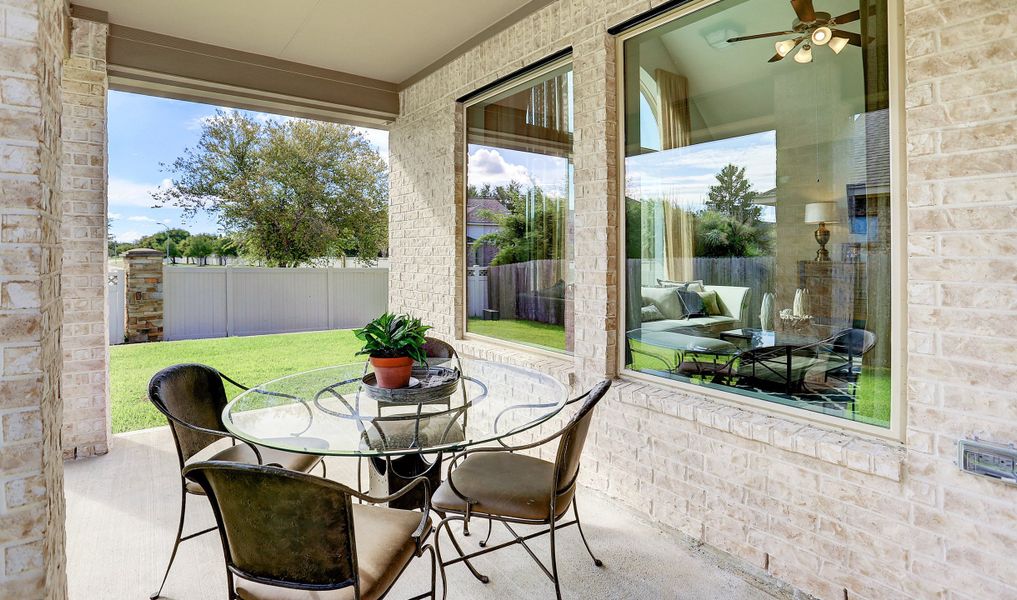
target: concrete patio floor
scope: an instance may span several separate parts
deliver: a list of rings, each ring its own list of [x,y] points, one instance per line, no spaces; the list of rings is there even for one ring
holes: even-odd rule
[[[68,580],[72,600],[144,599],[157,588],[170,552],[178,514],[179,487],[174,446],[167,427],[116,436],[109,455],[66,463]],[[594,492],[579,490],[585,531],[594,550],[606,562],[603,570],[593,566],[574,528],[565,529],[559,540],[559,563],[565,597],[586,599],[657,598],[756,600],[791,597],[787,591],[775,589],[772,582],[748,577],[725,567],[723,558],[657,528],[633,512]],[[506,599],[554,598],[553,586],[518,545],[475,560],[478,569],[490,576],[490,584],[480,584],[460,565],[448,568],[449,599],[495,598]],[[227,594],[219,536],[210,534],[184,543],[166,585],[163,597],[181,600],[223,600]],[[415,560],[388,597],[395,599],[408,597],[425,590],[428,580],[429,559]],[[211,513],[204,498],[191,498],[186,533],[213,524]],[[328,459],[329,477],[346,482],[354,481],[355,460]],[[546,537],[533,543],[539,556],[547,556]],[[476,548],[480,535],[465,539],[466,548]],[[506,539],[507,534],[496,526],[494,542]],[[474,529],[486,533],[486,527],[479,522]],[[446,537],[443,548],[450,548]]]

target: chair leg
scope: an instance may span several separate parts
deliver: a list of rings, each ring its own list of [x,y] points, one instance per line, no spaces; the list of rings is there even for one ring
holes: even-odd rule
[[[358,456],[357,461],[357,491],[361,493],[365,492],[362,485],[362,467],[363,457]],[[359,503],[363,504],[363,500],[359,500]]]
[[[431,600],[437,600],[436,593],[436,583],[437,563],[437,559],[434,547],[429,545],[428,547],[431,557],[431,592],[430,596]],[[443,590],[445,589],[444,572],[442,572],[443,581],[442,582]],[[444,591],[443,593],[443,599],[444,597]]]
[[[555,587],[556,599],[561,600],[562,598],[558,571],[557,567],[555,525],[554,519],[552,517],[549,529],[550,541],[551,563],[552,579]]]
[[[320,459],[320,463],[322,470],[322,478],[327,478],[327,469],[326,464],[324,458]]]
[[[454,536],[448,522],[455,520],[465,521],[462,517],[456,516],[452,517],[445,517],[438,525],[435,530],[434,537],[435,540],[434,545],[436,549],[439,561],[439,565],[442,570],[442,579],[445,580],[444,569],[444,564],[441,558],[440,541],[440,528],[445,527],[449,538],[462,561],[467,567],[473,576],[484,584],[489,583],[489,577],[480,573],[467,558],[460,545]]]
[[[492,533],[493,527],[493,520],[489,518],[488,521],[489,526],[487,535],[485,539],[478,544],[481,548],[485,547],[489,541]]]
[[[581,524],[577,506],[574,497],[573,500],[573,506],[576,523],[577,528],[580,534],[582,540],[589,554],[593,560],[595,565],[599,567],[603,567],[603,562],[594,555],[585,537]]]
[[[160,597],[176,555],[181,541],[185,518],[187,493],[185,482],[181,481],[181,505],[178,529],[176,536],[175,541],[167,567],[162,581],[158,590],[150,596],[150,600],[154,600]]]

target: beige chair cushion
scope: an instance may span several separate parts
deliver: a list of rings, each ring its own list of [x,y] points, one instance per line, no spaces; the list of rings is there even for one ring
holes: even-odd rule
[[[416,544],[411,536],[419,524],[422,514],[415,511],[401,510],[363,504],[353,504],[353,513],[362,600],[371,600],[379,598],[386,593],[415,554]],[[237,578],[236,588],[238,596],[244,600],[351,600],[355,597],[353,587],[321,592],[313,592],[284,588],[257,583]],[[424,534],[429,534],[430,524]]]
[[[450,475],[459,491],[466,496],[478,502],[470,508],[471,514],[482,514],[548,522],[554,485],[554,463],[524,455],[505,452],[492,453],[479,453],[467,457]],[[432,498],[432,506],[436,511],[464,513],[467,505],[452,489],[447,481],[441,485]],[[571,500],[571,492],[559,496],[557,504],[559,517],[565,512]]]
[[[261,454],[263,464],[277,464],[286,469],[301,472],[308,472],[320,462],[320,457],[316,455],[289,452],[272,449],[259,446],[258,449]],[[237,462],[249,464],[258,464],[258,460],[253,450],[245,443],[238,442],[236,445],[225,448],[211,456],[206,460]],[[204,495],[204,490],[195,482],[187,480],[186,487],[188,493]]]

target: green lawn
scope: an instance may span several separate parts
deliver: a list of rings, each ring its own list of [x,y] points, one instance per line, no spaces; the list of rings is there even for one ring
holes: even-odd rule
[[[494,321],[487,321],[472,317],[468,321],[468,332],[509,341],[539,346],[554,350],[566,350],[564,326],[525,320],[505,319]]]
[[[119,345],[110,347],[111,407],[113,432],[117,433],[165,425],[167,421],[147,400],[147,384],[151,377],[162,368],[175,364],[192,362],[210,365],[244,385],[254,385],[286,375],[321,367],[346,363],[365,359],[354,355],[361,347],[350,329],[335,331],[134,344]],[[228,384],[225,388],[230,399],[240,391]]]

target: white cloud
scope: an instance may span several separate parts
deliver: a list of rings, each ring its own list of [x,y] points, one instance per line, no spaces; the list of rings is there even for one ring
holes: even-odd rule
[[[122,217],[121,213],[108,213],[108,219],[112,220],[116,220],[121,218]]]
[[[130,230],[131,231],[126,231],[115,234],[115,239],[119,242],[132,242],[136,241],[144,235],[141,233],[136,231]]]
[[[155,204],[152,193],[171,186],[171,182],[168,178],[157,184],[135,182],[120,178],[110,177],[108,187],[109,205],[121,207],[137,207],[152,208]]]
[[[153,223],[157,222],[156,220],[146,216],[130,216],[125,220],[136,222],[149,222]]]
[[[526,167],[508,162],[497,150],[484,148],[480,148],[469,156],[468,176],[470,185],[482,186],[488,184],[493,186],[506,185],[514,181],[527,185],[532,181],[530,173]]]

